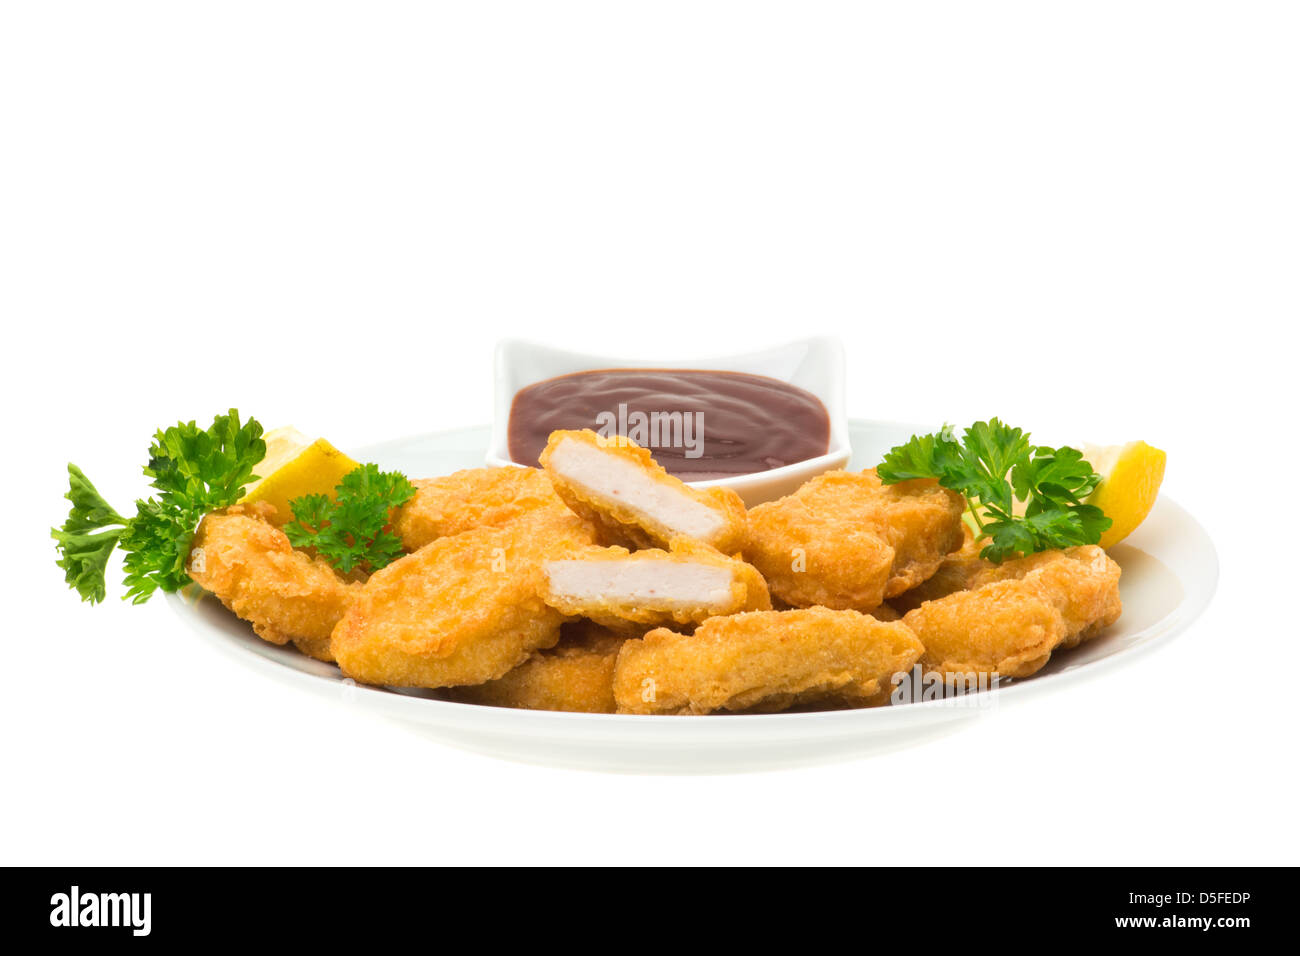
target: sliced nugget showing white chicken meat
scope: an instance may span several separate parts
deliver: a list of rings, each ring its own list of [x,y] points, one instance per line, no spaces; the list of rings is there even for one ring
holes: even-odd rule
[[[690,487],[656,463],[649,451],[618,435],[607,439],[590,430],[553,432],[539,460],[560,497],[576,513],[597,525],[603,543],[639,548],[668,546],[674,538],[684,537],[703,542],[728,554],[744,541],[745,507],[737,493],[721,486],[703,490]]]
[[[670,550],[648,549],[632,552],[620,547],[588,547],[544,564],[543,600],[565,615],[589,618],[609,627],[694,625],[714,616],[772,608],[767,586],[756,568],[688,538],[674,539]]]

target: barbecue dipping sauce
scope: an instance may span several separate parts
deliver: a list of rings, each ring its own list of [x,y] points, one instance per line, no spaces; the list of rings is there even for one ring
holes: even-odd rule
[[[608,438],[619,433],[650,449],[656,461],[681,480],[707,480],[765,471],[826,454],[829,446],[829,415],[819,398],[804,390],[766,376],[722,371],[653,369],[613,369],[580,372],[545,380],[523,388],[514,396],[508,424],[509,453],[514,462],[535,467],[553,429],[591,429]]]

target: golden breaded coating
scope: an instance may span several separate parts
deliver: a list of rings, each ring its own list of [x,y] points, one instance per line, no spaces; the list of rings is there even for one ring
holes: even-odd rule
[[[1063,615],[1066,629],[1064,648],[1070,648],[1095,635],[1120,618],[1122,607],[1119,590],[1121,567],[1096,544],[1043,552],[985,567],[971,582],[977,588],[992,582],[1008,580],[1030,580],[1038,587],[1054,595]]]
[[[712,616],[772,608],[767,586],[755,567],[726,556],[707,545],[684,538],[676,538],[668,551],[650,548],[632,552],[620,547],[586,548],[545,563],[542,599],[565,615],[587,617],[609,627],[626,629],[628,625],[650,626],[699,623]]]
[[[884,622],[891,622],[901,620],[903,615],[889,603],[884,603],[868,611],[862,612]],[[797,610],[796,606],[788,604],[773,596],[772,603],[772,610]]]
[[[528,517],[501,528],[480,528],[437,540],[374,573],[334,631],[330,646],[344,674],[366,683],[431,688],[481,683],[499,678],[540,649],[553,646],[559,638],[562,615],[545,604],[539,595],[542,562],[552,555],[586,543],[581,520],[569,516],[577,532],[537,534]]]
[[[195,582],[212,593],[237,616],[251,623],[256,635],[278,646],[292,641],[303,653],[330,662],[329,643],[330,633],[362,586],[342,579],[327,562],[293,549],[285,533],[267,520],[275,508],[264,504],[238,505],[204,516],[195,536],[187,569]]]
[[[975,578],[971,588],[925,603],[905,615],[903,621],[914,630],[925,646],[924,665],[927,670],[950,674],[995,674],[1008,678],[1028,677],[1043,667],[1055,649],[1072,647],[1095,635],[1119,618],[1122,608],[1119,592],[1120,567],[1097,546],[1082,546],[1059,551],[1049,551],[994,566]]]
[[[414,481],[417,492],[397,513],[394,528],[408,551],[414,551],[436,539],[481,527],[501,527],[534,509],[547,508],[567,511],[566,506],[555,493],[547,476],[538,468],[514,467],[485,467],[459,471],[447,476]]]
[[[1065,625],[1060,611],[1035,588],[1025,582],[1013,580],[993,583],[979,589],[962,591],[924,604],[904,616],[904,622],[913,628],[926,646],[925,669],[946,674],[995,674],[1009,678],[1029,676],[1045,665],[1052,651],[1065,639]]]
[[[452,691],[452,699],[466,703],[522,709],[593,713],[614,713],[613,675],[619,649],[628,637],[626,633],[610,630],[587,620],[564,625],[560,642],[552,649],[538,652],[499,679],[478,685],[457,688]]]
[[[538,555],[553,557],[563,555],[576,548],[595,545],[596,532],[591,523],[577,516],[566,507],[540,507],[525,510],[501,527],[508,530],[521,541],[529,543],[529,547]]]
[[[668,547],[673,538],[686,537],[706,543],[726,554],[739,548],[744,538],[745,506],[737,493],[719,486],[702,490],[690,487],[655,463],[649,451],[620,436],[604,439],[591,430],[553,432],[539,459],[558,494],[574,512],[595,524],[601,543],[632,548]]]
[[[858,473],[834,471],[813,478],[789,496],[751,508],[745,556],[763,573],[774,596],[796,607],[819,606],[867,611],[925,581],[962,541],[963,497],[929,479],[883,485],[873,469]]]
[[[926,601],[935,600],[956,592],[969,589],[978,575],[996,565],[981,558],[979,554],[987,542],[977,539],[967,526],[963,525],[964,539],[961,548],[945,557],[936,571],[931,577],[894,598],[891,602],[904,613],[914,609]]]
[[[892,689],[891,678],[910,669],[923,652],[922,644],[904,623],[886,623],[857,611],[814,608],[786,611],[760,611],[708,619],[689,636],[660,628],[622,646],[615,671],[614,690],[619,712],[641,714],[705,714],[719,710],[751,710],[776,711],[813,702],[845,703],[861,707],[887,703]]]

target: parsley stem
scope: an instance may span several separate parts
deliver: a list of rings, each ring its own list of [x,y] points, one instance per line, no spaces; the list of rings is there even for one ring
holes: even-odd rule
[[[985,530],[984,524],[981,519],[978,511],[974,505],[974,498],[967,498],[967,506],[969,511],[979,530],[978,538],[987,536]]]

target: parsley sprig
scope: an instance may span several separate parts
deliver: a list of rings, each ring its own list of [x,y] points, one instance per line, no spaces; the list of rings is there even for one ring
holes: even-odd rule
[[[63,526],[52,530],[67,584],[92,604],[103,600],[106,594],[105,573],[108,559],[116,546],[124,552],[126,595],[135,603],[146,601],[156,590],[175,591],[191,582],[185,569],[195,528],[205,513],[236,503],[266,451],[261,425],[253,418],[241,425],[238,411],[232,408],[227,415],[217,415],[209,429],[201,429],[192,421],[156,432],[144,472],[158,496],[136,501],[136,514],[126,518],[111,507],[77,465],[68,464],[70,487],[66,496],[73,505]]]
[[[321,494],[308,495],[289,501],[294,519],[283,528],[293,547],[313,549],[345,574],[357,569],[370,573],[389,564],[403,553],[401,540],[390,528],[392,510],[409,500],[417,490],[401,472],[381,472],[376,464],[364,464],[345,475],[336,488],[334,498]]]
[[[68,518],[61,529],[51,529],[61,556],[57,563],[65,572],[66,583],[80,593],[83,600],[95,603],[103,600],[106,592],[105,572],[108,559],[118,543],[128,519],[122,517],[111,507],[77,465],[68,463],[70,488],[65,497],[73,503]]]
[[[972,424],[958,442],[950,426],[934,434],[917,436],[889,451],[877,471],[885,485],[918,478],[937,479],[941,485],[964,494],[980,540],[988,540],[980,556],[998,563],[1010,557],[1076,545],[1097,543],[1112,521],[1098,507],[1083,503],[1101,479],[1077,448],[1032,445],[1028,433],[993,419]]]

